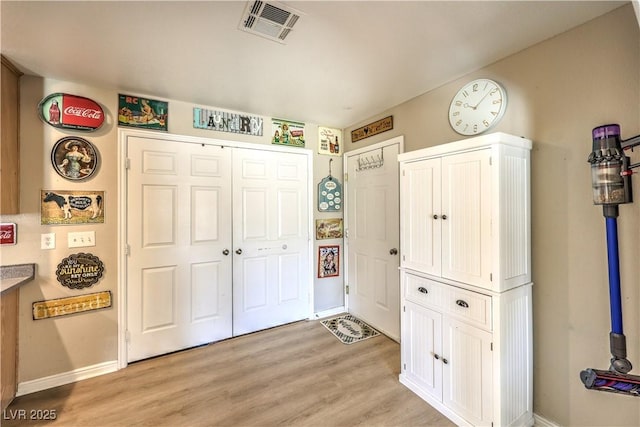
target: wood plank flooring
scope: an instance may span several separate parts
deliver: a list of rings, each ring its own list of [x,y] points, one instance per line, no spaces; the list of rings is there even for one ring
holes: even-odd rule
[[[342,344],[316,320],[299,322],[132,364],[117,372],[16,398],[3,414],[2,426],[139,426],[428,426],[454,426],[451,422],[399,383],[400,359],[400,345],[383,335],[349,345]],[[29,417],[30,410],[55,410],[56,420],[47,421],[8,419],[23,408]]]

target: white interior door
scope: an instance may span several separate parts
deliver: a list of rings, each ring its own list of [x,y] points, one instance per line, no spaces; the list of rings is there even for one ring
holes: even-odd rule
[[[302,154],[264,151],[249,149],[234,149],[233,156],[234,181],[233,186],[234,201],[233,218],[234,263],[233,280],[233,334],[238,335],[307,318],[311,312],[311,280],[309,231],[310,225],[309,178],[308,155]]]
[[[232,256],[226,255],[231,248],[231,149],[212,145],[197,144],[142,137],[127,137],[127,154],[129,165],[127,176],[127,241],[130,251],[127,269],[127,311],[128,361],[133,361],[230,337],[232,333]]]
[[[346,219],[347,283],[349,290],[347,297],[349,312],[365,321],[395,340],[400,340],[399,281],[399,184],[397,155],[402,151],[403,137],[398,137],[360,150],[345,153],[347,177],[345,181],[346,209]],[[369,167],[368,165],[378,160],[379,156],[385,160],[381,167]]]

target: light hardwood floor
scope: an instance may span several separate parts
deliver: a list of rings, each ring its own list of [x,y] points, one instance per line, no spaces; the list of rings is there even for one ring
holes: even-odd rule
[[[383,335],[349,345],[342,344],[316,320],[299,322],[132,364],[117,372],[16,398],[3,414],[2,427],[48,425],[67,426],[381,426],[454,426],[451,422],[399,383],[400,359],[400,345]],[[22,408],[28,417],[32,409],[55,410],[56,421],[8,420]]]

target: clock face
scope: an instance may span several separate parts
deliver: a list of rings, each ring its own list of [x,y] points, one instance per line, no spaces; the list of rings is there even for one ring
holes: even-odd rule
[[[468,83],[459,90],[452,100],[449,109],[449,119],[451,127],[458,133],[464,135],[476,135],[486,131],[493,127],[502,117],[506,109],[507,101],[506,92],[500,84],[492,80],[486,79],[477,79]]]

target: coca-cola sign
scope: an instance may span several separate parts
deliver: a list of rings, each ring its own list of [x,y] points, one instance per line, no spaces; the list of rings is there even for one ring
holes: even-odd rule
[[[15,245],[17,241],[16,230],[16,223],[0,223],[0,245]]]
[[[91,99],[74,95],[59,93],[54,93],[44,98],[40,103],[38,107],[38,111],[41,119],[53,127],[80,130],[93,131],[99,128],[104,122],[104,112],[101,106]]]

